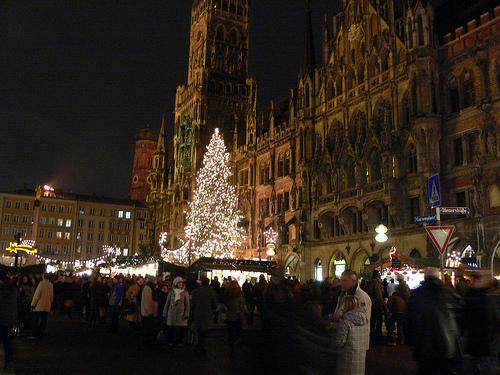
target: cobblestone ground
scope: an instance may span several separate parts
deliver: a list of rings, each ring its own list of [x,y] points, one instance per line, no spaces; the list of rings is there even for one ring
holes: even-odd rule
[[[208,359],[199,359],[194,355],[189,347],[180,348],[174,352],[169,352],[166,346],[157,346],[150,350],[140,350],[139,344],[139,334],[122,322],[118,333],[111,333],[107,326],[99,327],[93,332],[89,332],[86,323],[79,319],[72,319],[51,315],[49,319],[48,334],[43,340],[31,340],[20,338],[15,338],[16,354],[14,370],[4,374],[20,374],[46,375],[71,374],[128,374],[132,375],[147,374],[179,374],[230,375],[263,374],[267,361],[273,361],[266,353],[259,350],[261,337],[258,330],[244,330],[243,339],[238,348],[235,356],[231,358],[227,349],[226,332],[221,326],[211,331],[208,340]],[[405,347],[376,346],[368,352],[367,375],[389,374],[408,375],[415,373],[415,367],[409,350]],[[3,366],[3,353],[0,352],[0,370]]]

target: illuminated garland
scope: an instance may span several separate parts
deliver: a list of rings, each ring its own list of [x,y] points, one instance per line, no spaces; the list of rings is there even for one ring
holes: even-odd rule
[[[109,245],[103,245],[103,255],[99,256],[99,257],[83,260],[65,261],[43,256],[36,254],[31,254],[36,258],[39,263],[44,263],[54,265],[60,265],[64,268],[70,267],[77,268],[92,268],[108,263],[110,256],[115,262],[116,258],[117,248]]]

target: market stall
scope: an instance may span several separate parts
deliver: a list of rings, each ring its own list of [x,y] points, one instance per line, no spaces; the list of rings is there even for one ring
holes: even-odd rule
[[[259,278],[263,273],[268,278],[273,272],[276,267],[276,262],[263,260],[226,259],[204,258],[200,258],[189,267],[189,271],[196,273],[200,276],[204,274],[210,279],[216,276],[221,280],[229,276],[233,279],[237,280],[240,285],[244,283],[246,278],[251,277]]]

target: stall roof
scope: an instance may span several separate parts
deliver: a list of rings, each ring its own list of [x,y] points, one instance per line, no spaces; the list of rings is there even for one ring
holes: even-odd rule
[[[226,259],[204,258],[200,258],[190,266],[190,271],[209,270],[236,270],[250,272],[259,272],[271,274],[276,267],[276,262],[239,259]]]

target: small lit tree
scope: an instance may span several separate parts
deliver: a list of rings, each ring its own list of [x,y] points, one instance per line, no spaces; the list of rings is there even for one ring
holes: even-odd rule
[[[189,253],[189,260],[193,261],[201,257],[228,258],[233,258],[235,249],[240,246],[244,235],[244,230],[239,224],[243,217],[238,208],[238,199],[236,189],[230,182],[231,170],[229,160],[230,156],[226,149],[223,138],[216,128],[204,156],[203,164],[197,175],[196,186],[187,214],[187,225],[185,229],[185,248]]]

